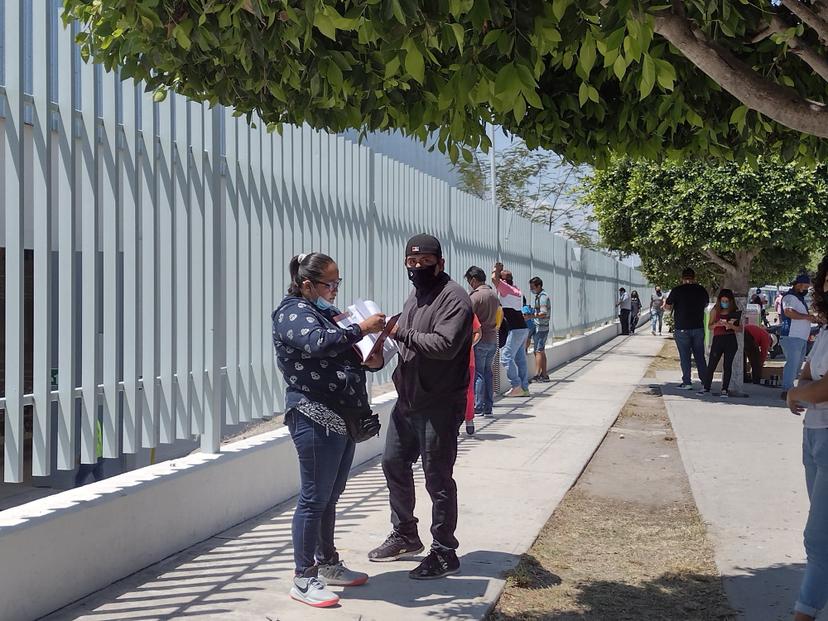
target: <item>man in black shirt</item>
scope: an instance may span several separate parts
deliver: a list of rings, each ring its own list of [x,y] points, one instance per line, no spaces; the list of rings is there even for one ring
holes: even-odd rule
[[[682,284],[671,290],[665,304],[665,309],[673,311],[675,340],[680,357],[682,373],[682,382],[679,389],[692,390],[691,366],[691,355],[695,358],[697,370],[700,378],[705,378],[707,374],[707,365],[705,360],[704,341],[705,336],[704,323],[705,311],[709,301],[709,295],[705,288],[696,283],[696,278],[694,270],[687,267],[682,273]]]

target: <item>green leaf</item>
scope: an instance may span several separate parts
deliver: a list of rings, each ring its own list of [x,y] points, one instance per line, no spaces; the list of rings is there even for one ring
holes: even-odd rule
[[[665,90],[673,90],[676,77],[675,69],[672,64],[662,59],[654,59],[654,61],[656,68],[658,82]]]
[[[498,29],[494,29],[487,32],[483,39],[482,44],[484,47],[488,47],[497,41],[503,32],[502,30]]]
[[[571,0],[553,0],[552,5],[552,10],[554,15],[559,22],[562,18],[565,13],[567,8],[571,2]]]
[[[526,112],[526,102],[522,96],[518,96],[515,100],[513,111],[514,117],[517,123],[521,122],[525,116]]]
[[[615,61],[613,65],[613,70],[618,80],[622,80],[626,72],[627,64],[623,56],[619,54]]]
[[[590,91],[589,90],[589,86],[586,82],[582,82],[579,88],[579,94],[578,92],[579,102],[580,106],[583,107],[585,103],[589,100]]]
[[[316,13],[314,17],[314,25],[323,35],[332,40],[336,41],[336,28],[331,17],[322,13]]]
[[[642,77],[639,85],[640,95],[640,99],[645,99],[651,92],[654,86],[656,78],[655,67],[652,58],[648,55],[643,56],[642,73]]]
[[[739,126],[744,124],[746,116],[748,109],[746,106],[742,105],[736,108],[735,108],[730,117],[729,122],[730,124]]]
[[[399,55],[394,55],[390,60],[386,62],[384,76],[386,80],[393,76],[397,74],[401,64]]]
[[[457,23],[449,24],[453,32],[458,45],[458,49],[462,55],[464,47],[465,42],[464,39],[465,35],[465,31],[462,25]]]
[[[179,25],[171,30],[174,37],[179,46],[188,51],[191,47],[191,41],[188,35],[185,31],[186,30]]]
[[[588,76],[594,65],[596,58],[596,46],[595,41],[590,33],[587,32],[581,45],[579,57],[579,65],[583,72],[584,76]]]
[[[424,82],[424,72],[425,68],[423,56],[413,39],[407,39],[402,47],[406,50],[405,63],[405,69],[415,80],[421,84]]]
[[[161,103],[166,99],[167,95],[167,89],[157,89],[153,94],[153,101],[156,103]]]
[[[693,125],[697,127],[703,127],[704,123],[701,117],[692,109],[688,109],[686,115],[687,120]]]

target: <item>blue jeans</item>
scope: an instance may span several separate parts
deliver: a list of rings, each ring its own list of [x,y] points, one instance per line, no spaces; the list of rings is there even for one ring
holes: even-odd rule
[[[782,389],[786,391],[793,388],[796,380],[806,356],[807,345],[807,341],[803,339],[787,336],[783,336],[779,341],[785,356],[785,365],[783,371]]]
[[[475,366],[475,403],[474,412],[480,414],[491,414],[493,409],[494,387],[492,366],[494,361],[497,349],[497,343],[487,343],[479,342],[474,346]]]
[[[529,386],[528,377],[528,370],[525,347],[528,336],[528,328],[511,330],[508,334],[506,343],[501,353],[501,359],[502,365],[506,368],[508,378],[513,389],[519,387],[527,391]]]
[[[299,412],[292,410],[286,414],[286,422],[298,454],[301,486],[300,492],[292,523],[292,535],[296,575],[301,575],[314,566],[316,561],[323,564],[338,562],[338,557],[334,543],[334,536],[337,501],[345,488],[353,460],[355,444],[348,436],[328,431]]]
[[[704,341],[705,335],[703,327],[698,329],[680,330],[675,330],[675,339],[680,358],[682,374],[682,384],[688,385],[692,384],[691,369],[691,356],[695,359],[697,370],[700,378],[704,381],[707,376],[707,365],[705,359],[705,354]]]
[[[796,611],[815,617],[828,601],[828,429],[805,429],[803,435],[803,463],[805,468],[806,486],[810,501],[810,509],[804,533],[804,541],[807,558],[807,563],[798,600],[795,607]]]
[[[652,332],[662,332],[663,318],[663,309],[653,309],[651,312],[651,318]]]

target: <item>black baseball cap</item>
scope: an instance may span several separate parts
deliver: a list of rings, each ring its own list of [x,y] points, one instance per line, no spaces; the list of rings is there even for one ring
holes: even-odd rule
[[[437,256],[438,258],[442,258],[442,250],[440,242],[436,237],[426,234],[419,234],[411,238],[406,245],[406,256],[420,254],[428,254]]]

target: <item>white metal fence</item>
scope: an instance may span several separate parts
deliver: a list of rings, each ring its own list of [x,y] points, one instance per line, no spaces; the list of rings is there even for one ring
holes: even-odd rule
[[[59,26],[59,0],[6,0],[2,4],[2,83],[0,119],[0,182],[3,204],[0,239],[5,264],[3,346],[4,481],[20,482],[24,474],[24,450],[31,435],[32,474],[41,476],[97,460],[96,426],[101,421],[104,458],[200,435],[202,450],[218,451],[222,424],[249,421],[279,411],[282,391],[272,356],[270,314],[286,288],[288,258],[300,252],[322,250],[338,259],[345,280],[339,300],[370,296],[391,312],[400,309],[409,289],[402,263],[403,244],[412,233],[427,231],[439,236],[446,246],[449,271],[459,278],[472,263],[488,269],[497,257],[496,212],[490,204],[461,193],[444,182],[338,136],[290,126],[280,135],[252,128],[223,108],[212,110],[174,95],[158,105],[138,85],[81,62],[70,30]],[[646,286],[640,274],[604,255],[585,250],[526,221],[503,214],[503,258],[522,285],[534,274],[543,278],[553,299],[552,328],[559,334],[607,321],[613,316],[617,286]]]

